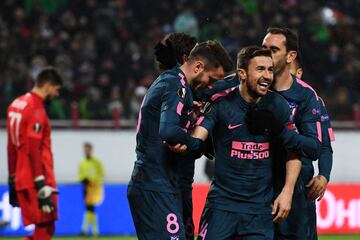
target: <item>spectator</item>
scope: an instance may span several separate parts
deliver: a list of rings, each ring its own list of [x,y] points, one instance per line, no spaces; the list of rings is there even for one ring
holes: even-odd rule
[[[230,53],[236,53],[240,47],[259,42],[266,28],[271,25],[285,25],[298,30],[304,59],[305,77],[319,92],[326,102],[330,102],[334,92],[343,87],[349,92],[350,105],[360,101],[359,84],[353,76],[357,76],[359,72],[358,63],[360,41],[358,0],[340,1],[303,1],[293,0],[283,1],[278,5],[268,1],[231,0],[226,2],[211,0],[205,2],[184,0],[157,1],[149,3],[143,0],[68,1],[64,0],[50,1],[28,0],[26,1],[0,1],[1,12],[0,18],[0,95],[0,108],[4,109],[15,97],[30,90],[35,75],[47,64],[53,64],[64,73],[64,88],[59,107],[63,109],[63,113],[50,114],[52,118],[59,119],[71,117],[69,103],[90,97],[85,95],[95,87],[100,94],[101,105],[106,106],[113,100],[109,97],[114,86],[119,86],[119,100],[124,107],[122,118],[132,118],[137,115],[138,109],[129,105],[135,97],[135,90],[139,86],[149,87],[149,79],[154,80],[150,73],[155,73],[153,62],[153,46],[169,31],[182,31],[198,37],[200,41],[211,39],[219,39]],[[111,110],[105,107],[105,113],[80,116],[88,119],[111,119]],[[334,120],[344,119],[336,110],[339,107],[335,103],[328,108]],[[5,118],[3,110],[0,117]],[[350,71],[351,75],[342,75]]]

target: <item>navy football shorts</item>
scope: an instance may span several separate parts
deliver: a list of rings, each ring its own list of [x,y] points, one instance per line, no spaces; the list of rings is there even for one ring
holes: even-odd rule
[[[180,194],[159,192],[141,189],[133,186],[129,186],[127,194],[130,208],[136,230],[137,236],[139,240],[185,240],[185,229],[182,216],[181,199]]]
[[[186,239],[189,240],[193,240],[194,238],[194,231],[193,212],[192,193],[192,188],[188,188],[190,189],[183,190],[181,193],[182,203],[183,213],[183,217],[185,229]]]
[[[198,240],[227,240],[231,239],[242,240],[272,240],[274,235],[273,223],[273,219],[271,214],[253,214],[234,212],[205,207],[201,218],[199,231],[199,235]]]
[[[307,217],[308,207],[308,201],[305,194],[305,189],[302,181],[298,181],[296,184],[292,201],[291,209],[287,218],[282,221],[278,224],[275,224],[275,240],[309,240],[306,238],[308,229],[307,224],[308,215]]]

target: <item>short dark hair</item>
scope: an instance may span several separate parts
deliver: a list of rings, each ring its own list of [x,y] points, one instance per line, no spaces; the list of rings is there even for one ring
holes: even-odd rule
[[[63,81],[62,78],[55,68],[51,66],[48,66],[41,70],[39,74],[37,76],[35,80],[35,86],[40,87],[42,87],[45,83],[49,83],[52,85],[58,86],[62,86],[63,85]]]
[[[259,56],[264,56],[272,58],[271,51],[268,49],[263,48],[255,45],[250,45],[252,46],[247,46],[243,48],[238,52],[237,57],[237,68],[241,68],[247,70],[251,59],[256,57]]]
[[[92,148],[93,147],[92,143],[88,142],[85,142],[84,145],[84,147],[87,147]]]
[[[303,60],[302,56],[300,52],[297,52],[297,55],[295,59],[294,58],[295,65],[296,63],[298,68],[303,68]]]
[[[229,72],[233,70],[233,63],[229,55],[226,50],[222,45],[220,42],[213,40],[208,40],[208,41],[196,44],[194,48],[191,51],[188,60],[189,61],[195,60],[201,58],[206,61],[205,68],[214,68],[223,67],[225,73]]]
[[[290,51],[294,51],[298,52],[299,50],[298,36],[296,32],[288,28],[282,27],[269,27],[267,30],[267,35],[268,33],[275,34],[280,34],[284,36],[286,40],[285,44],[287,53],[288,52]]]
[[[177,60],[180,64],[184,63],[183,57],[184,55],[189,56],[189,55],[191,51],[198,41],[196,38],[187,34],[178,32],[173,32],[166,35],[163,40],[165,44],[165,39],[169,39],[172,44]]]

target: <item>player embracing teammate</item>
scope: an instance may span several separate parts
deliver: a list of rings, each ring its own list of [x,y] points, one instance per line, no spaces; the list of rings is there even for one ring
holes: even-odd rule
[[[322,111],[319,98],[310,86],[290,74],[290,67],[296,59],[298,51],[297,36],[291,30],[283,28],[270,28],[262,44],[267,50],[253,46],[243,48],[238,55],[237,73],[241,83],[238,88],[236,81],[218,81],[215,85],[220,86],[219,91],[230,88],[221,93],[215,91],[214,104],[202,110],[204,114],[198,119],[198,127],[192,130],[192,136],[203,141],[210,135],[214,137],[215,160],[215,175],[201,221],[199,239],[241,239],[247,235],[247,239],[317,239],[315,206],[313,200],[323,195],[331,171],[332,153],[330,142],[332,135],[331,126],[323,127],[330,122],[323,120],[326,116]],[[174,141],[168,146],[172,151],[186,155],[174,155],[173,159],[181,162],[190,158],[192,150],[200,151],[184,142]],[[158,58],[168,65],[176,64],[169,48],[162,44],[162,51],[156,53]],[[322,156],[321,174],[326,175],[312,178],[314,171],[311,161],[316,159]],[[193,165],[186,169],[180,170],[193,172]],[[300,178],[297,179],[300,169],[300,158],[302,163]],[[178,203],[178,208],[182,208],[186,205]],[[322,127],[327,133],[321,132]],[[324,149],[321,155],[319,149]],[[274,202],[271,209],[272,197]]]

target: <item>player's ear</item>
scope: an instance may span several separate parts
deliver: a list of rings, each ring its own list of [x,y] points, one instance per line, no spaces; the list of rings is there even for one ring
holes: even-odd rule
[[[180,64],[182,64],[188,60],[188,55],[184,54],[182,57],[182,63]]]
[[[237,74],[238,74],[241,81],[245,80],[247,78],[247,74],[245,70],[246,69],[241,68],[237,68]]]
[[[288,64],[292,62],[296,59],[297,53],[296,51],[289,51],[286,58],[286,61]]]
[[[303,74],[303,69],[302,68],[298,68],[296,71],[296,77],[299,79],[301,79]]]
[[[196,60],[194,64],[195,68],[194,66],[194,72],[195,74],[199,74],[204,71],[205,66],[204,62],[200,60]]]

